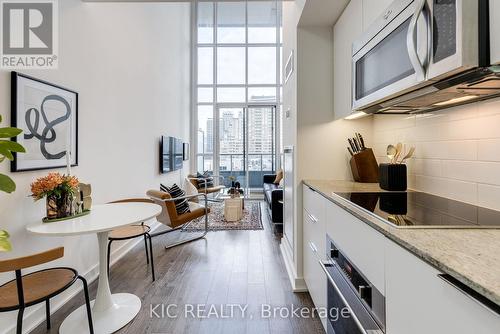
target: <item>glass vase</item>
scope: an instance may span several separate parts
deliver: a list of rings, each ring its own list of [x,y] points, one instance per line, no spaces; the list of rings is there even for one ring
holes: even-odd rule
[[[46,204],[47,218],[50,219],[56,219],[68,217],[72,215],[73,197],[71,193],[67,192],[60,195],[62,196],[51,195],[47,196],[46,200]]]

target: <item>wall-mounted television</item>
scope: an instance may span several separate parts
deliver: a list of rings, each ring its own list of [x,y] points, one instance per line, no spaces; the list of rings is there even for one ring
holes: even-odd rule
[[[160,173],[166,173],[181,169],[182,169],[183,165],[183,141],[180,139],[168,136],[162,136],[160,143]]]

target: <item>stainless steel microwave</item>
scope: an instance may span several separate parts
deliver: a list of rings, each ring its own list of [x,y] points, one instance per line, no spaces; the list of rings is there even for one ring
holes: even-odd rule
[[[464,93],[457,85],[464,84],[463,80],[480,80],[493,73],[489,70],[482,70],[489,65],[489,0],[396,0],[384,12],[353,45],[352,74],[352,109],[368,112],[408,112],[424,110],[447,105],[447,101],[470,100],[478,96]],[[492,76],[497,79],[491,93],[500,94],[500,78],[496,72]],[[462,75],[461,82],[455,81],[448,84],[435,85],[453,77]],[[439,91],[454,85],[455,86],[444,93]],[[414,101],[405,104],[400,101]],[[462,74],[471,71],[466,77]]]

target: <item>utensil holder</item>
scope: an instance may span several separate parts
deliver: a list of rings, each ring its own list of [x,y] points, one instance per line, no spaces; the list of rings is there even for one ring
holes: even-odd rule
[[[392,191],[405,191],[407,188],[407,166],[404,164],[380,164],[379,168],[380,180],[379,184],[382,189]]]
[[[377,183],[379,180],[379,172],[378,165],[373,152],[372,148],[366,148],[366,149],[352,156],[350,160],[350,164],[354,180],[357,182],[366,183]]]

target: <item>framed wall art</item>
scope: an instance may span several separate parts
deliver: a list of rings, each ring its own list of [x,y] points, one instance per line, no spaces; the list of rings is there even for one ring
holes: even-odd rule
[[[26,148],[26,153],[17,155],[11,165],[11,172],[59,168],[66,167],[69,163],[73,166],[78,166],[78,93],[74,91],[16,72],[12,72],[11,77],[12,90],[11,103],[11,120],[12,126],[21,128],[24,132],[14,139]]]

